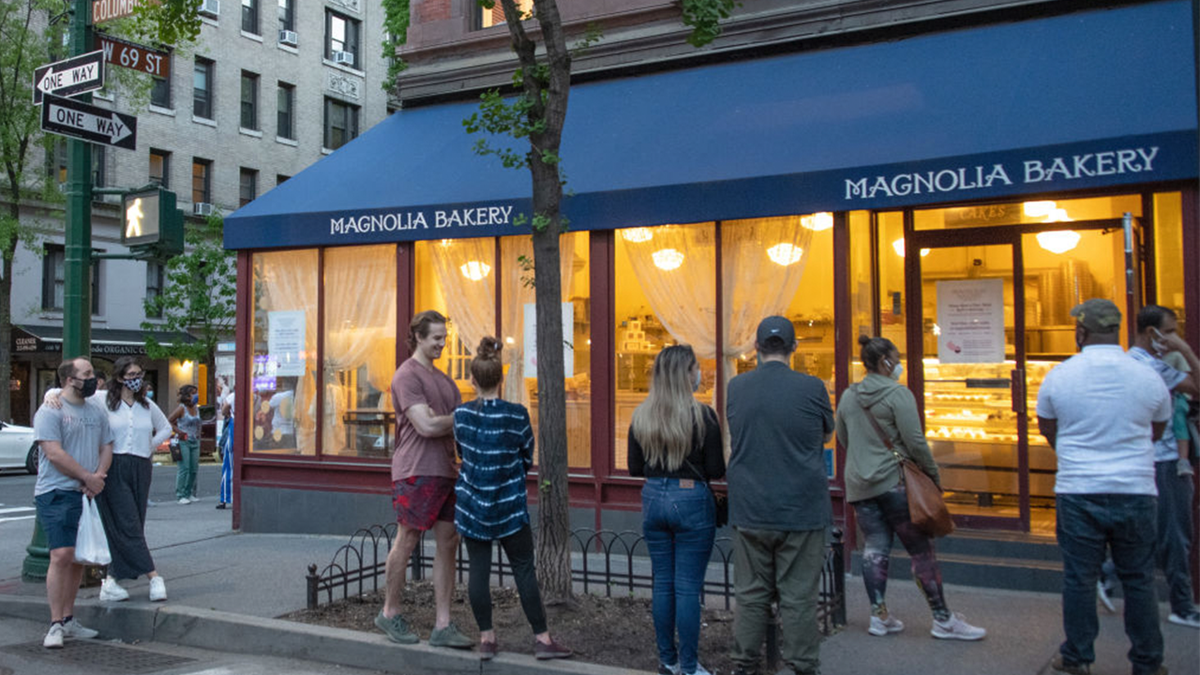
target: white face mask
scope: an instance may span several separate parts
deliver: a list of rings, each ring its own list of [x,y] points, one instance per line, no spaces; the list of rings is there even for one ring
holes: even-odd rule
[[[697,368],[696,370],[693,390],[695,391],[699,389],[702,382],[702,375],[701,371]]]
[[[897,362],[892,368],[888,376],[895,381],[899,380],[903,373],[903,366],[901,363]],[[885,365],[891,361],[889,360],[885,360]]]

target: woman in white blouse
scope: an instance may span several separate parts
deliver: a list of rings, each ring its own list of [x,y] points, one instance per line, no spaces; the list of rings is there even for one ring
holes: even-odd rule
[[[107,475],[104,490],[98,495],[97,502],[113,558],[100,590],[100,601],[120,601],[129,598],[129,592],[118,584],[118,579],[135,579],[145,574],[149,579],[149,600],[166,601],[165,583],[157,571],[145,540],[144,527],[152,474],[152,456],[155,448],[170,437],[172,428],[166,417],[152,400],[147,399],[143,368],[139,359],[128,356],[117,359],[107,392],[99,390],[89,401],[105,408],[115,438],[112,463]],[[56,404],[59,390],[52,390],[46,394],[47,403]]]

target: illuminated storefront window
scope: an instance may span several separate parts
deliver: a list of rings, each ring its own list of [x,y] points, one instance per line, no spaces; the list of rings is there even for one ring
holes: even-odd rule
[[[316,430],[315,417],[317,364],[316,359],[318,296],[318,254],[315,249],[255,254],[253,261],[253,314],[252,337],[253,347],[250,413],[254,422],[250,427],[250,451],[257,453],[314,455],[316,451]]]
[[[324,408],[322,454],[385,458],[391,456],[394,425],[390,385],[396,366],[396,249],[394,245],[326,249],[323,257],[325,302],[323,363]]]
[[[496,334],[496,240],[492,238],[450,239],[418,242],[415,247],[415,311],[436,310],[449,318],[446,347],[435,365],[456,381],[464,401],[474,399],[474,391],[469,382],[469,362],[482,337]],[[401,337],[407,336],[408,316],[401,321]]]

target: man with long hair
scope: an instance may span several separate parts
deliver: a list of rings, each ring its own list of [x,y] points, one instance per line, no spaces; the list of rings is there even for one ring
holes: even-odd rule
[[[407,340],[411,356],[397,369],[390,387],[397,422],[391,471],[393,503],[398,523],[398,533],[387,559],[385,603],[374,623],[393,641],[402,644],[415,644],[420,640],[399,612],[405,584],[406,564],[424,532],[432,529],[436,542],[433,570],[436,615],[434,627],[429,638],[429,645],[465,649],[472,648],[474,641],[462,634],[450,620],[450,602],[454,584],[454,570],[459,539],[454,525],[457,470],[454,464],[453,411],[462,401],[455,382],[435,366],[444,348],[447,335],[447,318],[432,309],[416,314],[410,324]]]

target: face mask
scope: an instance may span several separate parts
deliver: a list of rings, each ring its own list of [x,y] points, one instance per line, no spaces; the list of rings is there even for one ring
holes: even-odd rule
[[[153,390],[148,390],[146,395],[148,399],[153,400],[154,398],[154,394]]]
[[[702,382],[702,374],[698,368],[695,375],[693,390],[695,391],[698,390]]]
[[[197,404],[199,399],[198,394],[194,394],[191,398],[190,402],[194,405]]]
[[[93,377],[82,380],[80,380],[83,384],[80,390],[80,395],[85,398],[92,396],[97,390],[98,381],[96,377]]]
[[[143,378],[135,378],[124,381],[124,386],[132,392],[138,392],[142,388],[143,382]]]
[[[903,367],[901,363],[897,362],[891,370],[888,375],[889,378],[898,381],[903,373]],[[885,367],[891,361],[889,360],[885,360],[884,363]]]

